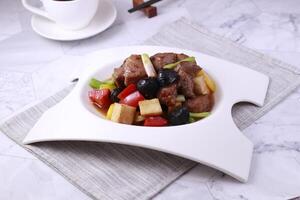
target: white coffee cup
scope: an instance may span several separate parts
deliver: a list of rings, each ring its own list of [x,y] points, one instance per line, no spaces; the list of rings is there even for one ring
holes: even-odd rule
[[[72,30],[76,30],[81,29],[87,26],[91,21],[96,13],[98,8],[99,0],[70,0],[66,1],[58,0],[39,0],[42,2],[44,9],[32,6],[28,2],[28,0],[22,0],[24,7],[33,13],[41,16],[53,21],[57,24],[64,29]]]

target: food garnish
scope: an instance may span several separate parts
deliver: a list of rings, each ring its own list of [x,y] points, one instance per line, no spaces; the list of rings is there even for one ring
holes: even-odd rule
[[[190,57],[184,54],[168,53],[159,53],[149,57],[149,54],[136,55],[132,55],[127,58],[120,67],[115,69],[112,78],[101,81],[96,78],[92,78],[89,83],[91,90],[87,93],[91,103],[100,111],[104,114],[106,119],[119,123],[134,125],[155,127],[183,125],[196,122],[210,115],[214,104],[214,93],[216,90],[216,85],[212,78],[197,64],[195,57]]]

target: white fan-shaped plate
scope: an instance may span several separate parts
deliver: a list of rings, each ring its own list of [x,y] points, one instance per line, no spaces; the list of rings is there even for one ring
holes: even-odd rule
[[[23,143],[28,144],[37,142],[74,140],[87,141],[109,142],[132,145],[153,149],[173,154],[190,159],[217,169],[241,181],[246,181],[248,177],[252,155],[253,145],[240,131],[234,124],[231,114],[231,109],[234,103],[244,101],[251,102],[259,106],[263,105],[269,81],[269,77],[245,67],[197,52],[173,48],[153,46],[130,46],[110,49],[99,51],[86,56],[87,68],[84,74],[79,78],[79,82],[71,93],[64,99],[45,113],[25,138]],[[195,56],[198,64],[207,71],[216,82],[217,86],[217,91],[215,95],[216,102],[211,115],[204,119],[194,123],[179,126],[161,127],[147,127],[127,125],[115,123],[102,118],[100,114],[88,101],[87,92],[89,90],[88,83],[91,77],[96,77],[100,79],[108,78],[112,73],[114,68],[120,66],[125,58],[132,54],[136,54],[147,53],[152,55],[159,52],[171,52],[184,53],[191,56]]]

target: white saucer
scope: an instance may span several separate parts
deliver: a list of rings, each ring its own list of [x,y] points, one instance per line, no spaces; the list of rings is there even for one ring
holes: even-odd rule
[[[40,35],[49,39],[65,41],[77,40],[87,38],[95,35],[107,29],[115,21],[117,13],[114,5],[109,1],[105,0],[101,0],[98,10],[94,18],[88,26],[82,29],[74,31],[65,30],[58,26],[56,23],[38,15],[34,15],[31,20],[31,24],[34,31]]]

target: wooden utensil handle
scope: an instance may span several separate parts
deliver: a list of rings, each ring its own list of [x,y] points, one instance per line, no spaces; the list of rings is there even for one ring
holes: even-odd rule
[[[154,6],[151,6],[147,7],[142,9],[142,10],[148,18],[151,18],[157,15],[157,8]],[[133,0],[133,7],[135,7],[145,2],[143,1],[145,0]]]

